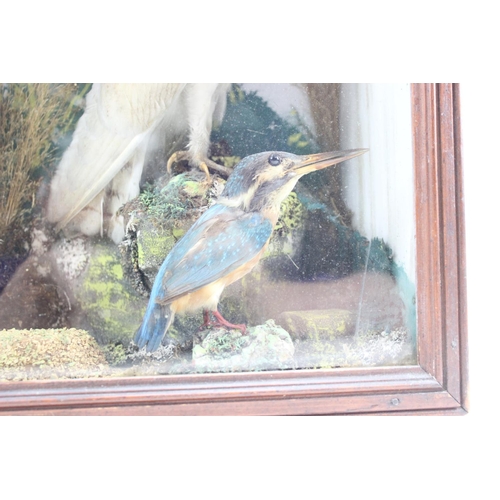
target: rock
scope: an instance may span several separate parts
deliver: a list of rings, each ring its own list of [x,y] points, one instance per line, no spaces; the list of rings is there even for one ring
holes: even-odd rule
[[[269,320],[264,324],[249,328],[246,335],[237,330],[214,329],[202,332],[201,336],[206,335],[201,343],[195,343],[193,349],[193,360],[197,371],[210,372],[226,372],[285,369],[294,367],[294,347],[289,334],[282,328],[275,324],[273,320]]]
[[[16,270],[21,263],[25,260],[26,256],[9,256],[0,254],[0,294],[2,293],[5,287],[9,282],[14,275]],[[2,241],[1,239],[0,244],[1,246]]]
[[[292,339],[326,341],[330,341],[339,337],[350,335],[354,334],[356,320],[355,316],[351,311],[336,309],[330,309],[326,310],[288,311],[279,315],[276,322],[288,331]]]
[[[40,267],[38,257],[30,255],[17,269],[14,275],[0,295],[0,329],[21,328],[25,329],[36,328],[59,328],[67,326],[67,319],[71,305],[63,287],[58,286],[53,274]]]
[[[144,283],[146,290],[150,287],[163,261],[175,244],[185,233],[222,191],[225,181],[216,175],[212,175],[212,184],[207,184],[205,175],[197,169],[193,170],[171,177],[167,175],[162,177],[152,186],[148,185],[138,197],[130,202],[121,209],[128,222],[124,244],[129,248],[124,253],[124,266],[133,269]]]
[[[194,222],[216,199],[224,187],[224,180],[212,175],[212,184],[207,183],[204,174],[195,169],[172,177],[164,176],[120,210],[127,222],[126,238],[119,247],[106,240],[79,238],[57,241],[49,248],[32,257],[36,281],[19,273],[18,288],[4,291],[6,319],[15,321],[0,327],[55,327],[70,326],[88,330],[103,346],[128,345],[140,324],[147,304],[150,288],[160,266],[172,248]],[[379,300],[384,294],[376,292],[377,301],[369,298],[371,276],[360,278],[352,274],[338,279],[334,254],[325,260],[323,252],[317,251],[317,235],[323,233],[322,248],[335,247],[341,230],[334,216],[321,204],[313,203],[307,197],[293,193],[282,203],[282,212],[265,255],[251,273],[224,290],[220,303],[220,312],[232,323],[261,324],[287,311],[302,309],[349,309],[357,315],[361,284],[364,288],[362,319],[371,322],[372,312],[380,311]],[[333,335],[326,323],[302,314],[300,320],[288,317],[286,325],[294,339],[315,338]],[[191,349],[193,335],[200,321],[200,313],[185,317],[177,316],[167,335],[173,344],[183,350]],[[367,240],[358,235],[346,239],[345,248],[363,250],[355,261],[365,263]],[[37,297],[42,298],[51,292],[50,300],[36,302],[34,298],[28,304],[42,304],[32,310],[20,299],[26,287],[37,292]],[[352,319],[346,312],[335,328],[335,335],[352,330]],[[401,316],[402,307],[398,302],[389,322],[385,317],[375,318],[389,327],[397,326],[392,319]],[[378,273],[376,290],[382,280],[394,282],[386,268],[384,273]],[[19,314],[11,314],[18,301],[21,309]],[[351,294],[344,288],[354,279]],[[307,245],[309,249],[306,258],[302,256]],[[319,212],[322,217],[314,224]],[[351,239],[360,245],[351,245]]]
[[[125,276],[121,262],[118,248],[112,244],[98,243],[93,247],[89,262],[80,285],[73,291],[91,331],[100,344],[112,344],[120,342],[126,345],[131,340],[140,324],[147,304],[147,299],[137,294]]]
[[[44,329],[70,327],[86,330],[102,344],[129,343],[140,323],[148,300],[136,292],[122,266],[120,249],[113,243],[106,240],[96,241],[80,237],[68,240],[62,239],[54,243],[50,249],[39,254],[34,253],[20,266],[0,297],[0,328]]]
[[[150,283],[153,282],[159,268],[170,251],[176,243],[176,238],[173,231],[167,231],[154,225],[151,221],[146,219],[141,221],[140,229],[137,233],[137,266],[148,278]]]
[[[64,328],[64,329],[0,330],[0,379],[11,379],[18,380],[36,378],[83,377],[100,373],[107,364],[104,354],[94,339],[88,332],[81,330]]]

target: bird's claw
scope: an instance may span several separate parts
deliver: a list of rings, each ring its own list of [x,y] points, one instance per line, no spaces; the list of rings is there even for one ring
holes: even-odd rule
[[[189,153],[186,151],[177,151],[170,156],[167,162],[167,166],[166,167],[169,174],[171,173],[173,164],[183,160],[189,160]]]
[[[207,168],[208,172],[208,168],[222,175],[227,178],[232,172],[232,169],[227,167],[223,165],[221,165],[207,158],[203,162]]]
[[[167,171],[169,174],[171,173],[173,164],[183,160],[187,161],[191,164],[196,164],[200,170],[201,170],[206,174],[207,182],[211,182],[211,176],[210,178],[209,168],[214,171],[226,177],[230,175],[232,171],[230,168],[220,165],[213,161],[207,158],[199,161],[196,161],[192,159],[188,151],[177,151],[171,155],[167,162]]]
[[[227,329],[237,329],[241,331],[244,336],[246,333],[246,325],[242,324],[233,324],[229,322],[217,311],[213,311],[211,312],[215,318],[215,320],[210,319],[210,312],[205,310],[203,315],[204,319],[204,323],[200,326],[199,331],[201,331],[211,326],[219,326],[223,327]]]

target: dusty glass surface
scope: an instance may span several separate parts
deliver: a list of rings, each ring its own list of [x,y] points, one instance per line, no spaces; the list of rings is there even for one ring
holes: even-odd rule
[[[0,102],[0,379],[49,378],[395,365],[416,364],[415,227],[410,84],[3,84]],[[336,152],[320,159],[314,154]]]

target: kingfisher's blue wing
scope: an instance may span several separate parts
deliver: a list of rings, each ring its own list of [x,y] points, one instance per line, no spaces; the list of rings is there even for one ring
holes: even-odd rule
[[[153,293],[156,292],[156,302],[166,304],[185,294],[190,293],[219,279],[240,267],[253,258],[261,251],[272,233],[272,222],[258,213],[248,213],[236,208],[216,204],[205,212],[176,245],[167,257],[159,272],[153,288]]]

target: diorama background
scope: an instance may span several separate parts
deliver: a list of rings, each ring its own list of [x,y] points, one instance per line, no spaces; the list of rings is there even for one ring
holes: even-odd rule
[[[343,226],[333,230],[337,239],[333,246],[339,241],[339,255],[344,251],[350,252],[344,270],[341,263],[339,270],[328,261],[330,267],[321,264],[308,270],[308,262],[302,263],[300,273],[304,272],[307,279],[331,279],[330,275],[323,273],[331,273],[337,278],[344,278],[344,272],[353,273],[354,283],[347,284],[346,291],[356,283],[361,289],[358,311],[352,310],[354,317],[357,312],[356,331],[368,332],[367,340],[360,340],[359,346],[356,338],[354,348],[348,343],[333,347],[341,352],[340,356],[334,355],[334,359],[315,354],[314,361],[304,361],[297,356],[298,367],[315,366],[359,366],[377,364],[415,364],[414,354],[404,352],[400,357],[390,354],[386,361],[374,361],[368,350],[386,352],[387,345],[377,345],[378,338],[372,346],[372,336],[377,335],[398,332],[398,327],[400,319],[395,319],[401,315],[407,315],[408,332],[403,335],[415,339],[414,319],[415,315],[413,302],[415,277],[414,262],[414,231],[411,135],[410,93],[408,84],[341,84],[339,98],[341,103],[339,117],[340,125],[340,149],[349,149],[361,145],[371,148],[368,154],[344,169],[344,196],[348,205],[353,211],[353,226],[360,231],[362,239],[357,235],[348,236],[345,241],[339,234],[344,234]],[[269,84],[251,85],[244,84],[243,88],[248,94],[242,105],[236,99],[236,106],[229,105],[220,132],[216,129],[212,135],[215,144],[218,137],[231,139],[231,127],[234,122],[236,127],[233,137],[237,138],[242,125],[234,117],[241,109],[248,114],[248,109],[253,109],[254,104],[245,104],[246,100],[251,101],[249,91],[260,88],[261,97],[256,98],[263,102],[268,100],[268,109],[282,107],[280,119],[293,124],[294,118],[291,114],[292,106],[296,106],[297,98],[306,99],[304,91],[293,85],[277,85]],[[377,295],[401,295],[405,311],[399,312],[398,306],[389,297],[386,304],[368,299],[364,294],[365,286],[364,277],[368,269],[370,277],[379,276],[369,271],[386,273],[388,268],[397,281],[400,291],[396,292],[376,280],[370,286],[372,296],[379,286],[384,292]],[[246,145],[252,142],[245,137],[229,144],[237,148],[232,153],[241,157],[253,152],[258,148],[273,147],[285,150],[287,136],[293,132],[287,132],[283,139],[283,133],[277,132],[278,146],[264,141],[265,147],[254,141],[251,148]],[[98,341],[106,346],[118,340],[121,346],[122,338],[112,331],[100,327],[100,321],[107,321],[99,316],[95,323],[91,323],[91,332],[98,337]],[[95,264],[100,255],[91,257],[92,271],[88,271],[86,280],[92,280],[92,291],[95,283],[108,286],[112,278],[107,276],[105,267],[95,279]],[[100,308],[95,309],[100,300],[91,295],[82,304],[87,317],[91,319],[100,313]],[[319,95],[324,107],[316,108],[315,118],[335,106],[338,101],[331,97],[331,91]],[[339,148],[330,138],[326,145],[302,146],[298,148],[289,141],[290,149],[295,152],[307,153],[310,146],[320,150]],[[304,234],[304,240],[311,249],[317,244],[315,238],[320,235],[322,227],[330,223],[326,220],[320,223],[312,235]],[[244,122],[247,128],[265,126],[266,122],[256,112],[252,111],[260,120]],[[286,268],[281,261],[277,261],[286,276],[296,271],[285,257]],[[342,309],[351,308],[323,300],[319,309],[330,307]],[[391,247],[395,254],[394,263],[388,262],[384,242]],[[315,191],[321,189],[312,181],[308,184],[306,179],[305,184],[309,189],[310,195],[315,197]],[[306,106],[299,106],[299,120],[311,118],[302,108],[308,108],[306,100]],[[55,246],[52,252],[57,260],[56,272],[66,263],[59,265],[59,251]],[[300,301],[300,289],[295,288],[293,294],[296,303]],[[295,97],[282,99],[281,93],[295,93]],[[77,291],[81,286],[85,291],[89,281],[75,285]],[[294,250],[292,254],[295,259],[303,257]],[[339,280],[340,289],[338,295],[343,295],[342,281]],[[288,309],[280,309],[287,311],[294,311],[294,306],[287,305]],[[125,316],[127,323],[123,322],[129,329],[130,318]],[[389,310],[395,309],[395,313],[386,313],[385,307]],[[355,254],[351,249],[354,244],[358,249]],[[358,299],[357,291],[353,291],[353,298]],[[359,349],[360,354],[351,355],[351,348],[355,353]],[[308,258],[315,257],[313,251],[309,250],[310,254]],[[334,262],[339,257],[327,256]],[[347,355],[342,354],[342,348],[347,349]],[[140,319],[132,316],[134,324]],[[70,296],[76,291],[67,289]],[[63,280],[61,286],[62,291],[66,286]],[[369,318],[375,318],[374,327]],[[315,252],[321,257],[322,249]],[[276,317],[276,313],[263,317]],[[318,209],[309,209],[309,214]],[[349,263],[349,259],[354,259],[354,264]],[[319,291],[318,300],[323,297]],[[77,326],[83,324],[77,319]],[[313,305],[304,309],[314,309]],[[329,246],[323,243],[326,251]],[[298,270],[300,268],[290,259]],[[250,312],[249,318],[256,313]],[[354,268],[348,271],[350,264]],[[366,351],[368,358],[364,362]],[[321,349],[330,348],[322,345]],[[260,308],[257,302],[256,311]],[[284,255],[278,255],[283,260]],[[104,297],[108,302],[110,297]],[[71,318],[69,325],[73,326]],[[369,287],[367,279],[367,291]],[[331,281],[332,286],[336,283]]]

